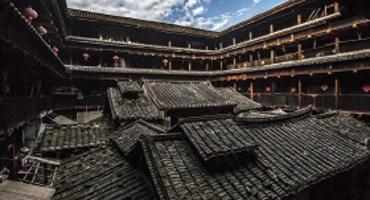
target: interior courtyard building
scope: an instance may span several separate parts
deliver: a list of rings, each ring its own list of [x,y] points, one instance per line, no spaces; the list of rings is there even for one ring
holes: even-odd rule
[[[0,200],[79,200],[84,199],[167,200],[186,199],[219,200],[240,199],[261,200],[278,199],[301,200],[366,200],[370,199],[370,31],[370,8],[368,0],[289,0],[278,6],[219,32],[200,29],[159,22],[110,15],[68,8],[66,0],[0,0]]]

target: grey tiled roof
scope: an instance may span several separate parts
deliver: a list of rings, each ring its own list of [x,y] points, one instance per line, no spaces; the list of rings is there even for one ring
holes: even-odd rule
[[[337,133],[343,136],[361,144],[368,145],[370,144],[370,127],[367,126],[363,123],[353,118],[353,117],[341,114],[337,114],[330,116],[321,118],[320,123],[321,121],[322,125],[335,130],[337,131]]]
[[[159,111],[151,101],[150,99],[143,94],[138,94],[137,98],[126,98],[122,96],[118,88],[109,88],[107,91],[108,101],[111,111],[113,119],[126,120],[131,121],[135,120],[140,119],[151,121],[161,120],[162,119],[161,115]]]
[[[57,190],[54,196],[54,200],[69,200],[92,199],[132,199],[143,200],[156,199],[145,180],[143,174],[133,168],[127,160],[122,157],[117,149],[111,145],[104,145],[100,147],[89,151],[71,159],[63,163],[58,170],[57,181],[55,186]]]
[[[138,143],[140,136],[144,134],[153,135],[162,134],[166,132],[160,128],[154,125],[146,122],[142,120],[138,120],[122,128],[114,133],[115,137],[114,142],[124,155],[128,155],[134,148],[134,146]]]
[[[83,148],[94,147],[105,143],[108,138],[107,132],[106,128],[101,128],[97,126],[91,125],[73,125],[69,126],[47,126],[41,136],[39,144],[39,150],[42,152],[53,152],[67,150],[74,150]]]
[[[254,142],[243,137],[243,132],[232,119],[210,119],[202,120],[197,118],[193,118],[193,119],[186,121],[181,122],[181,127],[192,145],[193,145],[204,161],[208,162],[209,161],[215,160],[216,162],[225,157],[238,156],[236,155],[252,153],[257,146]]]
[[[122,94],[129,93],[142,93],[143,91],[142,87],[140,86],[138,82],[134,81],[119,81],[118,80],[117,85]]]
[[[178,135],[142,136],[141,141],[154,184],[161,199],[279,199],[296,194],[300,191],[320,181],[349,169],[368,158],[368,152],[352,141],[337,134],[334,130],[323,126],[317,118],[307,116],[293,120],[277,121],[268,125],[263,124],[250,127],[239,127],[243,130],[242,138],[258,145],[258,149],[254,158],[247,161],[241,166],[236,167],[231,159],[228,169],[216,172],[202,164],[202,158],[187,139]],[[221,121],[215,124],[217,129],[222,130],[224,126]],[[203,121],[201,123],[209,123]]]
[[[252,100],[240,93],[235,90],[236,89],[230,88],[217,88],[218,92],[224,97],[227,97],[229,100],[237,103],[237,105],[235,109],[235,112],[238,113],[244,111],[246,111],[258,109],[262,108],[262,105]]]
[[[144,83],[144,87],[148,90],[148,93],[153,100],[160,109],[165,110],[177,109],[198,108],[207,108],[216,107],[233,106],[237,104],[228,100],[218,93],[217,89],[212,86],[209,82],[168,82],[154,81]]]

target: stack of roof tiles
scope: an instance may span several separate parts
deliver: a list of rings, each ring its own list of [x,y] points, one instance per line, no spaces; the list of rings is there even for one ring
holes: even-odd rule
[[[39,144],[39,148],[41,152],[53,152],[67,150],[72,150],[97,146],[106,142],[107,138],[106,129],[96,126],[92,125],[73,125],[69,126],[47,126],[42,134],[40,138]]]
[[[149,121],[158,121],[162,119],[159,111],[149,98],[146,97],[142,92],[141,86],[136,83],[127,83],[119,82],[118,84],[119,88],[109,88],[107,92],[108,96],[109,105],[112,113],[112,118],[120,120],[133,121],[139,119],[143,119]],[[129,93],[132,94],[132,93],[136,94],[133,96],[125,96]]]
[[[155,103],[159,109],[164,110],[190,109],[193,108],[210,108],[214,107],[235,106],[237,103],[230,101],[219,93],[217,89],[212,86],[209,82],[168,82],[154,81],[152,82],[146,82],[143,86],[147,89],[148,93]]]
[[[135,199],[140,200],[155,199],[150,186],[146,183],[144,175],[134,169],[128,161],[120,155],[119,150],[112,146],[103,145],[98,148],[89,151],[71,159],[63,163],[60,167],[55,187],[57,189],[53,199],[60,200],[101,199]]]

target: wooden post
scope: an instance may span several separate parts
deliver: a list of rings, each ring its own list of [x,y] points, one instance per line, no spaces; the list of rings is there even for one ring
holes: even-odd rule
[[[209,50],[208,44],[206,47],[206,50]]]
[[[335,53],[340,53],[340,40],[338,36],[336,36],[335,39],[335,50],[334,48]]]
[[[235,68],[236,65],[236,58],[233,58],[233,64]]]
[[[298,59],[301,60],[302,58],[302,45],[300,44],[298,44],[298,53],[297,51],[298,55]]]
[[[298,107],[301,108],[302,106],[302,83],[300,79],[298,81]]]
[[[334,93],[335,97],[335,105],[336,109],[338,109],[339,101],[340,85],[339,80],[337,77],[335,80],[335,89]]]
[[[250,86],[250,99],[253,100],[254,100],[254,86],[253,81],[251,81]]]
[[[192,65],[191,61],[189,61],[188,66],[188,71],[192,71]]]
[[[221,59],[220,64],[220,70],[223,70],[223,61]]]
[[[317,47],[317,41],[315,37],[313,40],[313,49],[316,49]]]
[[[207,61],[206,66],[206,71],[209,71],[209,63]]]
[[[172,61],[170,59],[168,64],[169,68],[168,68],[171,72],[172,68]]]
[[[236,38],[233,38],[233,45],[237,44],[236,43]]]
[[[251,32],[249,32],[249,40],[252,40],[253,38],[253,33]]]
[[[237,81],[234,81],[233,86],[236,91],[237,89]]]
[[[172,41],[169,41],[168,44],[169,47],[172,47]]]
[[[219,48],[222,49],[223,47],[223,43],[221,41],[219,44]]]
[[[258,61],[261,61],[261,55],[259,51],[257,51],[257,57]]]
[[[189,49],[192,48],[191,43],[189,41],[188,46]]]
[[[298,25],[302,23],[302,16],[303,15],[299,14],[297,16],[297,23]]]
[[[249,60],[252,64],[253,60],[253,55],[251,53],[249,56]]]
[[[102,65],[102,51],[99,51],[99,67],[103,66]]]
[[[273,33],[274,31],[274,25],[271,24],[270,27],[270,33]]]
[[[73,65],[73,54],[72,50],[70,50],[69,57],[69,64],[72,65]]]
[[[272,50],[271,49],[270,54],[271,63],[274,63],[275,61],[275,52],[276,51]]]

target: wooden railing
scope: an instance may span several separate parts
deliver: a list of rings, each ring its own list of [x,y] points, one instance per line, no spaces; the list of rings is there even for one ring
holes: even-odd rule
[[[346,111],[356,113],[365,113],[370,114],[370,94],[341,94],[337,95],[331,94],[303,94],[299,95],[296,93],[254,93],[253,99],[261,103],[266,106],[292,107],[304,107],[308,105],[313,105],[314,110],[335,110]],[[249,96],[249,93],[244,95]]]

